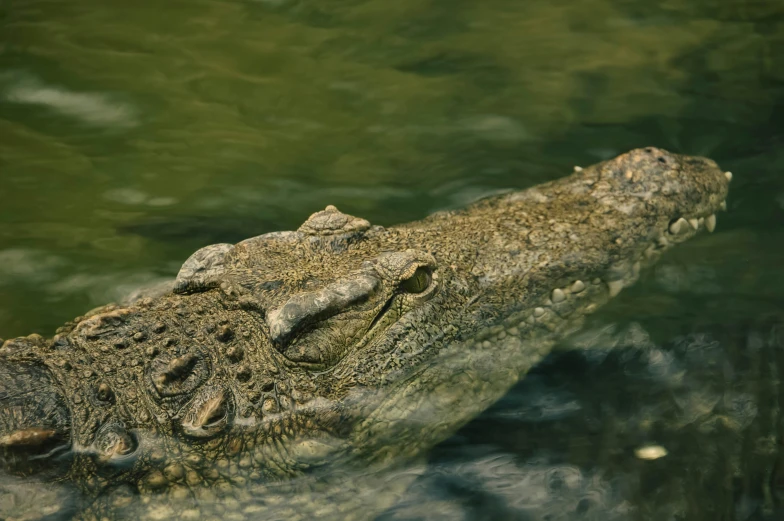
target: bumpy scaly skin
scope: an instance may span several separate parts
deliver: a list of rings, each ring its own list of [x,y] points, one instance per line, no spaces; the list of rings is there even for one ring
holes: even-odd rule
[[[184,265],[170,293],[122,307],[110,304],[64,326],[51,341],[35,335],[6,341],[0,354],[0,461],[8,473],[74,484],[89,501],[79,513],[84,518],[114,516],[138,503],[132,497],[178,499],[202,506],[219,497],[223,512],[252,515],[258,485],[295,480],[329,466],[375,469],[420,455],[499,398],[565,335],[579,327],[583,318],[635,280],[640,270],[672,244],[686,240],[705,227],[712,230],[731,178],[710,161],[647,147],[578,171],[569,177],[520,192],[485,199],[465,209],[435,214],[419,222],[385,229],[329,208],[315,214],[297,231],[268,234],[233,245],[213,245],[198,251]],[[206,512],[181,508],[162,515],[199,516]]]

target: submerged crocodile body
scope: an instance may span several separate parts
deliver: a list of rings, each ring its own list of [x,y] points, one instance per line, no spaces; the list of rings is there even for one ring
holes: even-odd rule
[[[647,147],[577,171],[571,176],[527,190],[484,199],[463,210],[438,213],[414,223],[384,229],[330,207],[311,216],[297,231],[270,233],[234,244],[209,245],[186,260],[170,292],[123,306],[104,306],[63,326],[51,340],[35,335],[7,341],[0,351],[0,463],[4,474],[42,483],[62,483],[79,492],[66,514],[85,519],[133,516],[157,518],[256,518],[268,505],[263,493],[278,483],[301,483],[304,475],[312,478],[303,488],[315,491],[324,478],[352,468],[367,473],[417,458],[499,398],[588,315],[638,278],[638,272],[671,246],[715,226],[715,214],[723,205],[731,177],[712,161]],[[65,513],[58,499],[48,508]],[[373,517],[368,510],[354,517]]]

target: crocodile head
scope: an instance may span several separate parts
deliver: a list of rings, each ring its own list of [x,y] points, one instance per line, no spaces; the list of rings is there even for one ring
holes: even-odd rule
[[[420,455],[499,398],[553,347],[554,342],[578,328],[584,318],[637,279],[640,271],[671,246],[715,226],[715,212],[722,207],[731,177],[712,161],[647,147],[577,171],[568,177],[526,190],[484,199],[465,209],[438,213],[418,222],[384,229],[330,207],[311,216],[297,231],[272,233],[240,242],[203,247],[185,262],[170,293],[124,306],[106,306],[68,324],[50,341],[30,337],[6,342],[1,355],[7,378],[0,385],[0,444],[6,468],[27,473],[22,455],[33,455],[37,466],[55,456],[66,477],[91,494],[125,482],[141,493],[167,491],[231,489],[241,482],[267,482],[294,476],[331,462],[368,466]]]

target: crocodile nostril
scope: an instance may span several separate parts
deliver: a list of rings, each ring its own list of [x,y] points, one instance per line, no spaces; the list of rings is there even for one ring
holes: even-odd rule
[[[668,162],[665,157],[661,156],[660,155],[657,159],[658,162],[663,164],[667,164]]]
[[[96,389],[95,393],[97,398],[102,402],[109,403],[114,403],[115,397],[114,392],[108,384],[104,382],[99,384]]]

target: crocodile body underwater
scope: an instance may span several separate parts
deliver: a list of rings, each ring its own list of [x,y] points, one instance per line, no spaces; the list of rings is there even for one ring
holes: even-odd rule
[[[275,486],[291,486],[305,497],[349,468],[367,474],[418,458],[499,399],[563,338],[578,329],[585,318],[633,282],[662,252],[706,229],[712,232],[732,178],[711,160],[646,147],[579,170],[565,178],[525,190],[483,199],[464,209],[438,213],[414,223],[384,228],[330,208],[312,215],[297,231],[271,233],[237,243],[205,246],[186,260],[171,290],[162,295],[99,308],[64,325],[51,340],[35,335],[5,341],[0,352],[0,473],[21,483],[60,484],[79,499],[55,497],[42,513],[84,519],[154,518],[181,519],[254,519],[274,510],[280,518],[296,519],[296,504],[272,508]],[[348,513],[354,494],[346,492],[303,517],[373,518],[370,510]]]

